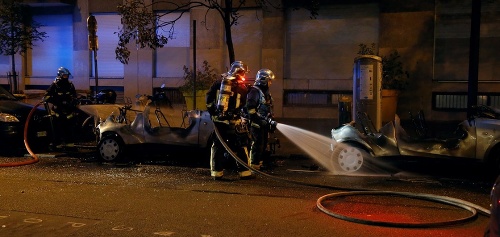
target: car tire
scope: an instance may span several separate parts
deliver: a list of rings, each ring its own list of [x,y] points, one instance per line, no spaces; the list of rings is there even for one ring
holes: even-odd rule
[[[118,136],[114,135],[110,135],[103,138],[102,138],[98,144],[97,150],[98,152],[98,156],[101,161],[108,162],[115,162],[119,161],[123,159],[125,146],[123,142]]]
[[[363,157],[364,150],[356,146],[350,144],[338,143],[334,148],[331,157],[331,164],[334,172],[349,173],[355,172],[359,170],[363,166],[364,160],[364,155]]]

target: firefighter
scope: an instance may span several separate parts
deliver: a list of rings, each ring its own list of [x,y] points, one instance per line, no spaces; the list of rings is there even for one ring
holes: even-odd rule
[[[249,134],[246,121],[242,116],[242,109],[245,104],[248,87],[245,83],[245,75],[248,71],[246,65],[241,61],[235,61],[228,72],[221,75],[221,80],[215,82],[206,94],[206,99],[207,109],[211,115],[214,125],[225,142],[230,148],[245,164],[248,163],[248,158]],[[221,180],[224,174],[223,171],[230,160],[235,161],[224,147],[219,139],[214,135],[210,158],[211,176],[214,180]],[[251,179],[255,177],[252,172],[236,162],[236,166],[239,173],[240,179]]]
[[[246,110],[247,116],[250,121],[250,130],[252,141],[250,151],[250,163],[251,167],[259,171],[263,165],[263,164],[267,162],[264,158],[268,143],[269,134],[275,131],[277,123],[274,119],[272,108],[272,97],[269,91],[269,89],[275,77],[274,73],[268,69],[262,69],[257,72],[254,84],[249,90],[247,95]]]
[[[56,131],[54,135],[54,143],[60,142],[63,145],[71,139],[72,133],[74,127],[77,99],[77,94],[74,85],[69,79],[71,72],[66,68],[60,67],[57,72],[57,76],[46,92],[43,98],[43,102],[47,105],[49,103],[53,105],[52,108],[47,107],[53,119],[53,123],[52,125]],[[54,123],[58,123],[56,127]]]

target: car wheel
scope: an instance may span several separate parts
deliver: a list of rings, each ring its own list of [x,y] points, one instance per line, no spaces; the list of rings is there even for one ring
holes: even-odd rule
[[[364,162],[363,153],[364,152],[361,148],[348,144],[344,144],[340,143],[335,146],[332,153],[331,158],[331,163],[335,172],[353,172],[357,171],[362,167]]]
[[[98,144],[98,153],[99,157],[102,161],[111,162],[115,162],[120,160],[123,158],[124,150],[125,147],[123,142],[116,136],[107,136],[100,140]]]

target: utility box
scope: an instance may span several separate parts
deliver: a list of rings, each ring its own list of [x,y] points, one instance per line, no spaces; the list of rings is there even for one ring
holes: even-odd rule
[[[355,58],[354,62],[353,77],[353,116],[357,124],[364,124],[359,119],[357,115],[360,113],[366,113],[371,120],[376,130],[379,131],[382,125],[381,106],[381,102],[382,98],[381,93],[382,65],[382,61],[381,57],[373,55],[362,55]],[[369,125],[365,124],[363,125],[367,126]]]

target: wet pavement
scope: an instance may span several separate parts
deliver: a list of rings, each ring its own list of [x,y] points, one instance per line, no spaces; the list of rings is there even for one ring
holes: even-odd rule
[[[215,181],[210,178],[207,153],[199,152],[168,153],[142,152],[130,154],[128,162],[117,164],[97,162],[93,149],[72,149],[40,155],[39,161],[30,165],[0,168],[0,236],[212,236],[444,236],[483,236],[489,217],[480,214],[471,218],[470,212],[458,207],[411,197],[403,197],[393,194],[353,195],[362,190],[372,190],[434,195],[459,199],[485,209],[489,208],[489,194],[493,180],[483,177],[481,167],[474,164],[451,163],[447,161],[410,160],[400,157],[387,158],[376,166],[370,166],[361,173],[346,175],[334,175],[325,169],[285,137],[277,133],[281,146],[273,157],[277,161],[254,180],[239,180],[237,172],[228,169],[223,180]],[[28,157],[0,157],[0,163],[28,161],[33,158]],[[354,219],[350,220],[332,216],[317,207],[319,202],[335,213]],[[322,129],[334,125],[317,123],[317,128],[312,130],[327,136],[329,131]],[[348,195],[321,201],[322,196],[340,193]],[[369,221],[397,224],[395,226],[369,223]],[[429,224],[423,228],[413,224]]]
[[[278,165],[253,180],[239,180],[237,173],[229,169],[222,181],[213,181],[206,163],[194,163],[190,161],[202,159],[198,153],[155,157],[136,157],[131,163],[117,164],[99,163],[93,159],[93,153],[89,151],[82,153],[53,153],[41,157],[38,163],[23,166],[0,168],[0,181],[3,185],[0,191],[0,236],[267,236],[482,236],[488,220],[486,216],[481,215],[457,224],[448,224],[419,228],[382,226],[350,221],[330,216],[318,209],[317,204],[320,197],[334,193],[349,192],[366,189],[430,194],[456,198],[487,208],[489,204],[490,181],[481,179],[469,174],[464,174],[464,169],[439,174],[439,170],[450,170],[435,164],[407,165],[392,161],[388,163],[406,169],[373,170],[367,173],[352,175],[332,175],[286,141],[281,142],[289,148],[279,150],[275,156]],[[428,223],[445,222],[468,217],[470,213],[459,208],[428,201],[387,195],[362,195],[335,198],[324,202],[326,207],[338,213],[363,220],[403,223]],[[30,157],[1,157],[1,163],[30,159]],[[481,173],[469,167],[470,172]]]
[[[229,169],[222,181],[215,181],[210,178],[207,155],[198,153],[164,154],[160,155],[139,153],[130,155],[133,159],[121,164],[98,163],[92,150],[71,150],[40,155],[40,161],[30,165],[0,168],[0,236],[222,236],[426,236],[461,237],[482,236],[489,219],[484,215],[478,215],[459,223],[431,225],[435,223],[448,222],[471,216],[469,212],[459,208],[434,202],[394,195],[350,195],[360,190],[374,190],[436,195],[459,199],[479,206],[484,209],[489,207],[489,194],[493,180],[484,178],[479,166],[473,164],[415,160],[409,160],[399,157],[386,159],[377,166],[371,166],[362,173],[347,175],[333,175],[312,159],[293,143],[278,132],[281,145],[275,156],[276,165],[253,180],[239,180],[237,173]],[[295,125],[329,137],[331,128],[336,127],[338,121],[306,119],[280,119],[280,123]],[[322,204],[335,213],[352,217],[362,223],[330,216],[316,206],[322,196],[343,193],[349,195],[326,200]],[[178,107],[165,112],[174,126],[181,124],[183,118]],[[31,157],[0,157],[0,163],[30,161]],[[385,223],[403,223],[398,227],[366,223],[362,221],[379,221]],[[409,223],[417,224],[430,223],[426,228],[404,225]]]

